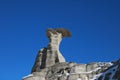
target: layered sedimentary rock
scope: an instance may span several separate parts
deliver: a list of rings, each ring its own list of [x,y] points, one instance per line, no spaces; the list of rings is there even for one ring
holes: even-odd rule
[[[37,70],[41,69],[52,66],[53,65],[56,63],[65,62],[65,59],[62,55],[59,50],[60,43],[63,37],[70,37],[71,35],[69,31],[65,29],[61,28],[57,28],[59,29],[47,29],[46,34],[49,39],[49,43],[47,47],[42,49],[39,51],[37,56],[36,59],[35,63],[33,67],[32,72],[39,71]]]
[[[94,62],[87,64],[80,64],[69,62],[65,62],[65,58],[62,55],[59,50],[59,46],[61,41],[63,37],[70,37],[71,35],[69,31],[65,29],[61,28],[57,28],[59,29],[48,29],[46,33],[47,33],[47,37],[48,37],[50,41],[47,47],[42,49],[39,51],[35,61],[35,63],[33,67],[30,75],[24,77],[23,80],[120,80],[120,60],[119,60],[112,62]]]

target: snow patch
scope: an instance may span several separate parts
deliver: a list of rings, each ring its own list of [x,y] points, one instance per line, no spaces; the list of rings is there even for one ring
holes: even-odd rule
[[[110,79],[108,80],[112,80],[113,77],[118,67],[119,66],[115,66],[113,67],[105,72],[106,73],[104,73],[100,76],[103,76],[103,80],[105,79],[105,76],[107,73],[111,73]]]
[[[76,79],[79,80],[83,80],[80,78]]]
[[[34,76],[32,75],[34,74],[30,74],[27,76],[23,77],[23,79],[30,77]]]

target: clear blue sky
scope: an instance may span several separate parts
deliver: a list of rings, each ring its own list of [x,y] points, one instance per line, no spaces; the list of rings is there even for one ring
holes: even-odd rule
[[[60,48],[62,54],[63,54],[67,61],[71,62],[84,63],[99,61],[111,61],[120,58],[120,1],[118,0],[53,0],[37,0],[39,1],[33,0],[34,1],[28,0],[29,1],[23,0],[14,0],[16,1],[8,0],[10,1],[5,0],[4,1],[0,1],[0,65],[0,79],[3,80],[21,80],[22,77],[27,75],[29,74],[34,63],[35,58],[38,51],[40,49],[47,46],[48,42],[48,40],[46,36],[45,31],[47,28],[57,28],[61,27],[66,28],[71,31],[73,37],[69,38],[64,38]]]

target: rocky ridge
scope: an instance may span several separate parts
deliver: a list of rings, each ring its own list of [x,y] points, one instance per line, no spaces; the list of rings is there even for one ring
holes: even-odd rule
[[[70,37],[71,35],[71,34],[68,30],[61,28],[57,28],[59,29],[49,29],[46,31],[47,35],[48,39],[49,37],[50,43],[49,42],[48,47],[44,48],[39,51],[35,61],[35,63],[33,67],[30,75],[23,77],[23,80],[120,80],[120,60],[119,60],[112,62],[94,62],[87,64],[79,64],[70,62],[66,62],[64,57],[62,55],[59,50],[59,46],[61,41],[63,37]]]

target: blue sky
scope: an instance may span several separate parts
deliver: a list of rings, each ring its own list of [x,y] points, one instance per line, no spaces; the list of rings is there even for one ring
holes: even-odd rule
[[[47,46],[48,42],[45,32],[47,28],[60,28],[62,27],[67,29],[72,32],[72,37],[70,38],[64,38],[61,44],[60,49],[61,52],[68,62],[87,63],[91,62],[108,61],[116,60],[116,59],[120,58],[120,5],[120,1],[118,0],[64,0],[43,0],[45,1],[40,0],[36,1],[36,0],[31,1],[29,0],[28,1],[24,0],[13,0],[15,1],[9,0],[10,1],[5,0],[4,1],[0,1],[0,64],[1,62],[0,69],[0,74],[1,80],[21,80],[22,77],[27,75],[29,74],[34,63],[35,58],[38,51],[40,49]]]

